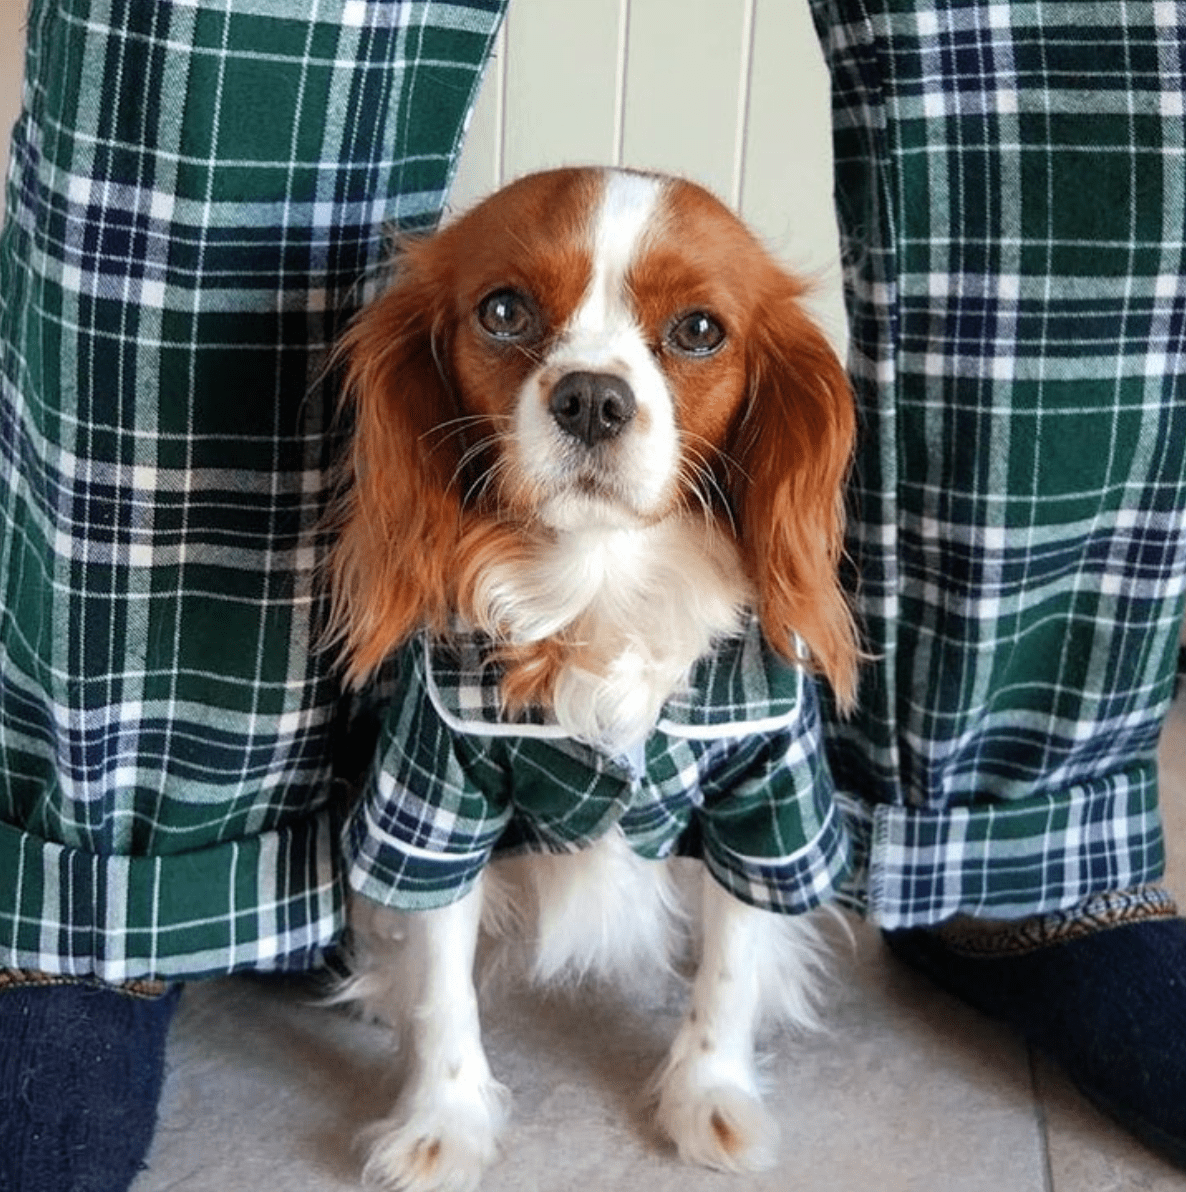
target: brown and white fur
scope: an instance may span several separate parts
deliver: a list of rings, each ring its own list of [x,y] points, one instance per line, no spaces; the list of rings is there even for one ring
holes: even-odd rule
[[[343,347],[355,425],[340,535],[332,556],[333,626],[352,682],[362,683],[391,651],[422,627],[443,636],[458,624],[487,631],[499,645],[507,708],[544,704],[571,735],[618,754],[638,746],[697,661],[754,609],[771,648],[828,679],[842,708],[853,698],[858,648],[837,577],[844,483],[855,424],[845,372],[801,305],[804,285],[781,269],[725,206],[690,182],[630,171],[578,169],[535,174],[515,182],[436,234],[404,245],[392,287],[355,322]],[[380,1015],[403,1023],[410,1067],[393,1115],[372,1129],[365,1179],[384,1188],[471,1189],[493,1158],[508,1102],[484,1055],[472,972],[479,931],[500,880],[498,862],[472,892],[445,908],[406,915],[357,898],[351,916],[363,964],[351,991]],[[762,1103],[754,1055],[755,1028],[764,1011],[809,1022],[816,929],[799,917],[774,915],[743,904],[705,875],[700,899],[701,956],[686,1017],[655,1083],[658,1123],[688,1160],[739,1171],[771,1163],[776,1130]],[[536,921],[537,975],[546,980],[666,963],[673,896],[665,863],[639,859],[616,831],[579,853],[514,861]]]

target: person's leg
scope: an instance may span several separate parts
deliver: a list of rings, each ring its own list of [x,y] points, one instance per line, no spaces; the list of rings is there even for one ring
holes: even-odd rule
[[[1092,3],[1053,6],[928,0],[812,0],[834,85],[836,178],[862,435],[855,476],[850,548],[870,656],[855,718],[830,724],[829,757],[863,860],[852,891],[900,952],[1062,1058],[1091,1093],[1160,1140],[1186,1138],[1186,1055],[1162,1055],[1155,1070],[1141,1058],[1170,1022],[1186,1021],[1186,982],[1167,979],[1186,953],[1186,927],[1164,895],[1148,888],[1163,872],[1155,751],[1173,682],[1186,569],[1186,448],[1183,115],[1181,6],[1137,5],[1123,15]],[[958,916],[1004,923],[992,961],[972,951],[961,925],[926,931]],[[1073,1057],[1105,1034],[1113,1039],[1085,1069]],[[1073,940],[1055,923],[1076,923]]]
[[[56,1081],[75,1054],[74,1091],[58,1105],[88,1139],[118,1129],[127,1171],[138,1165],[151,1130],[161,1043],[174,999],[129,999],[127,980],[179,981],[239,969],[294,969],[314,963],[344,922],[335,805],[348,726],[331,657],[314,642],[320,603],[316,582],[334,445],[328,344],[372,283],[393,227],[420,228],[436,221],[503,0],[241,6],[206,0],[182,5],[32,1],[23,110],[15,132],[0,257],[0,966],[12,988],[0,994],[0,1136],[13,1192],[90,1186],[41,1178],[39,1137],[65,1139],[37,1073]],[[105,1108],[81,1113],[106,1069]],[[51,1038],[52,1025],[83,1011],[77,1030]]]

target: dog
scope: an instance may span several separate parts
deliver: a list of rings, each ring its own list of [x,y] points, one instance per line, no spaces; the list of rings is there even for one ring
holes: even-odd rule
[[[777,841],[797,725],[819,675],[842,710],[853,702],[860,649],[838,573],[843,533],[843,489],[854,443],[854,408],[844,369],[802,306],[805,284],[782,269],[724,204],[690,181],[628,170],[572,167],[516,180],[434,234],[403,244],[390,286],[346,331],[341,356],[352,427],[330,573],[332,630],[350,684],[364,685],[393,654],[401,661],[383,771],[348,830],[357,972],[344,994],[402,1028],[408,1074],[392,1116],[370,1129],[364,1181],[385,1189],[472,1189],[495,1155],[509,1100],[484,1055],[473,977],[483,917],[527,922],[540,981],[633,973],[669,963],[676,912],[667,858],[691,842],[705,861],[698,911],[702,942],[687,1015],[653,1084],[658,1124],[685,1159],[728,1170],[755,1170],[773,1163],[776,1129],[762,1103],[754,1054],[756,1025],[766,1012],[808,1024],[820,942],[815,926],[761,890],[783,880],[788,844]],[[770,703],[739,713],[731,694],[753,680]],[[727,694],[705,711],[705,693]]]

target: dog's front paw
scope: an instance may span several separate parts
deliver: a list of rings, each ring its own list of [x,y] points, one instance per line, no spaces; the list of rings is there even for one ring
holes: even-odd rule
[[[671,1062],[655,1084],[658,1100],[656,1117],[659,1127],[674,1143],[682,1160],[730,1172],[755,1172],[771,1168],[777,1159],[778,1126],[764,1107],[755,1086],[748,1080],[743,1083],[718,1069],[716,1065],[687,1059]]]
[[[404,1110],[368,1128],[361,1137],[368,1150],[363,1176],[364,1185],[390,1192],[470,1192],[477,1187],[485,1170],[496,1158],[498,1138],[509,1112],[509,1094],[503,1086],[491,1080],[463,1092],[452,1090],[446,1095],[433,1096],[422,1091],[410,1099]]]

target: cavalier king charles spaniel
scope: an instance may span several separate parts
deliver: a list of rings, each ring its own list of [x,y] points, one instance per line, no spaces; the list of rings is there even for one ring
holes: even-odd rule
[[[732,872],[725,844],[732,808],[780,787],[766,740],[786,728],[814,675],[825,679],[842,711],[853,700],[859,647],[837,574],[855,416],[844,369],[801,305],[805,285],[782,270],[724,204],[693,183],[646,172],[564,168],[519,179],[436,233],[400,246],[393,283],[350,327],[341,349],[353,431],[331,564],[331,630],[352,685],[364,684],[392,654],[402,659],[391,748],[401,760],[378,766],[355,850],[380,859],[352,895],[351,922],[358,967],[344,994],[401,1027],[407,1074],[392,1116],[372,1128],[364,1179],[375,1186],[419,1190],[472,1188],[495,1156],[509,1096],[490,1072],[480,1033],[474,971],[480,928],[511,919],[526,926],[541,981],[665,966],[680,915],[666,857],[689,850],[705,858],[697,906],[699,953],[686,1016],[652,1085],[659,1127],[686,1159],[728,1170],[755,1170],[774,1161],[775,1124],[761,1102],[754,1033],[764,1013],[810,1022],[821,938],[807,915],[776,913],[746,891],[746,848],[769,860],[779,849],[748,830]],[[734,722],[695,709],[706,689],[757,675],[760,686],[785,693],[775,711]],[[763,777],[735,795],[727,783],[761,756]],[[671,792],[673,773],[689,788],[681,803]],[[481,811],[469,781],[489,792]]]

